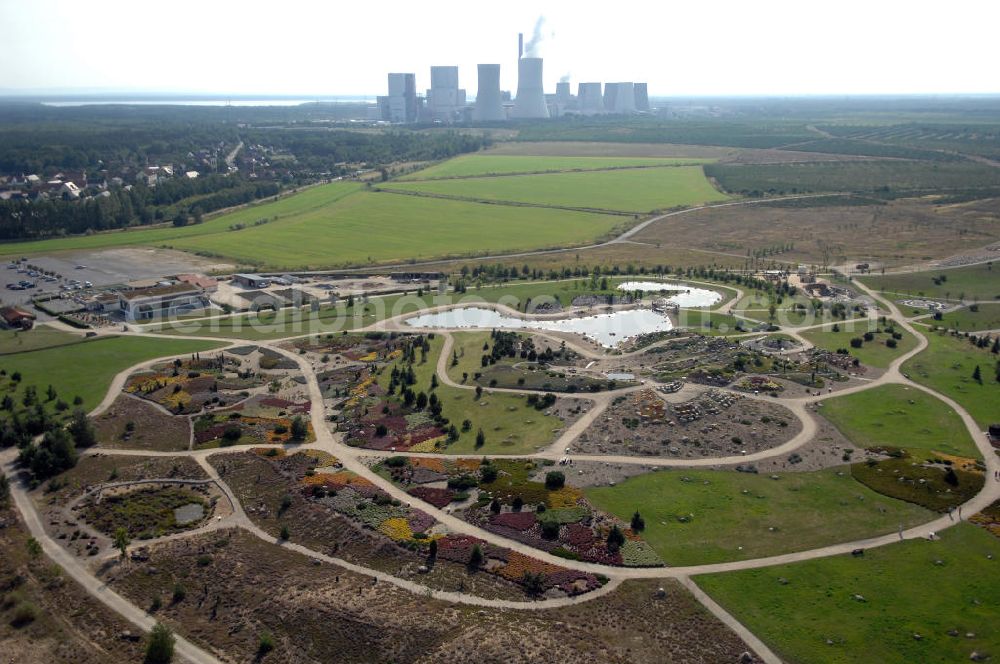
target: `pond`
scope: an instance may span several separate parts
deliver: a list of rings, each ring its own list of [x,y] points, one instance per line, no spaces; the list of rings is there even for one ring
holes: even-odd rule
[[[174,509],[174,514],[177,525],[186,525],[200,520],[204,517],[205,511],[204,506],[199,503],[191,503]]]
[[[625,291],[634,291],[638,290],[649,293],[660,291],[675,291],[673,295],[666,297],[668,301],[682,308],[695,307],[705,307],[713,305],[722,300],[722,295],[718,292],[706,289],[692,287],[684,284],[653,281],[627,281],[619,284],[618,289]]]
[[[542,320],[525,320],[480,307],[465,307],[438,313],[420,315],[406,320],[407,325],[420,328],[471,328],[494,329],[528,329],[575,333],[589,338],[606,347],[613,347],[625,339],[644,334],[671,330],[673,326],[668,316],[646,309],[628,310],[577,318]]]

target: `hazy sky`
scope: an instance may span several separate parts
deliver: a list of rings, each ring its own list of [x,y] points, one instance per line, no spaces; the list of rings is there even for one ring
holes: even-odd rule
[[[597,2],[435,0],[427,2],[303,0],[174,0],[144,3],[136,0],[50,1],[0,0],[0,90],[65,88],[245,94],[384,94],[387,71],[416,72],[418,89],[428,87],[430,64],[459,64],[461,85],[475,95],[477,62],[501,63],[503,87],[515,89],[517,32],[529,39],[540,16],[546,87],[551,92],[560,76],[569,75],[574,85],[581,81],[648,81],[651,95],[955,93],[1000,93],[1000,71],[996,32],[1000,23],[1000,0],[842,0],[835,2],[810,0]]]

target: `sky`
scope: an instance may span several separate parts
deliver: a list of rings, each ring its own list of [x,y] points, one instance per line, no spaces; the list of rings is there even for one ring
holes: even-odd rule
[[[145,92],[327,96],[385,94],[387,71],[416,72],[418,91],[428,87],[430,65],[459,65],[461,85],[474,97],[477,63],[501,63],[502,88],[516,90],[517,33],[523,31],[527,42],[537,31],[547,92],[564,76],[575,83],[586,81],[645,81],[655,96],[1000,93],[996,30],[1000,22],[1000,0],[842,0],[838,2],[759,0],[596,2],[551,0],[490,2],[463,0],[355,2],[284,0],[177,0],[139,3],[135,0],[49,1],[0,0],[0,93],[60,91]]]

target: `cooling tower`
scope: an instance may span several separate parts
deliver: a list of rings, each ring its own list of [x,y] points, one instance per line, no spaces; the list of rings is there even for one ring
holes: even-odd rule
[[[506,119],[501,100],[500,85],[500,64],[478,64],[478,89],[475,104],[474,119],[478,121],[502,121]]]
[[[561,81],[557,83],[556,92],[556,102],[562,105],[568,105],[571,99],[570,84],[568,81]]]
[[[634,86],[635,110],[642,112],[646,112],[650,110],[647,83],[635,83]]]
[[[584,114],[588,114],[603,113],[602,83],[598,82],[590,82],[588,83],[580,83],[578,87],[578,98],[577,102],[579,111]]]
[[[527,57],[520,59],[518,63],[518,87],[512,117],[517,118],[548,118],[549,115],[543,88],[543,62],[541,58]]]
[[[605,110],[611,113],[624,114],[635,112],[635,93],[634,84],[630,82],[621,82],[617,83],[610,83],[605,86],[605,93],[604,102]]]

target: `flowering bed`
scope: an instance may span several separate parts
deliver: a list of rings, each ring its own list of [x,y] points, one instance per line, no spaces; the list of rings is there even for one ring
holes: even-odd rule
[[[471,486],[478,496],[473,504],[456,512],[464,520],[503,537],[568,558],[610,565],[641,566],[656,566],[664,564],[654,551],[624,524],[612,516],[596,511],[578,488],[554,482],[551,487],[533,477],[552,472],[536,461],[504,459],[485,462],[481,459],[433,459],[393,457],[379,467],[380,471],[412,495],[440,509],[448,505],[457,490]],[[627,540],[621,547],[608,543],[609,534],[615,527]],[[422,485],[448,479],[454,488],[444,489]]]
[[[436,488],[417,486],[408,490],[408,493],[440,509],[451,503],[455,496],[455,492],[449,489]]]
[[[129,377],[123,388],[124,392],[136,395],[159,404],[175,413],[198,412],[203,408],[222,407],[242,399],[235,389],[245,389],[263,384],[262,380],[252,376],[241,378],[238,374],[239,363],[221,353],[210,358],[203,359],[197,355],[187,358],[156,364],[152,368],[138,372]],[[233,388],[231,383],[238,380],[239,388]]]

